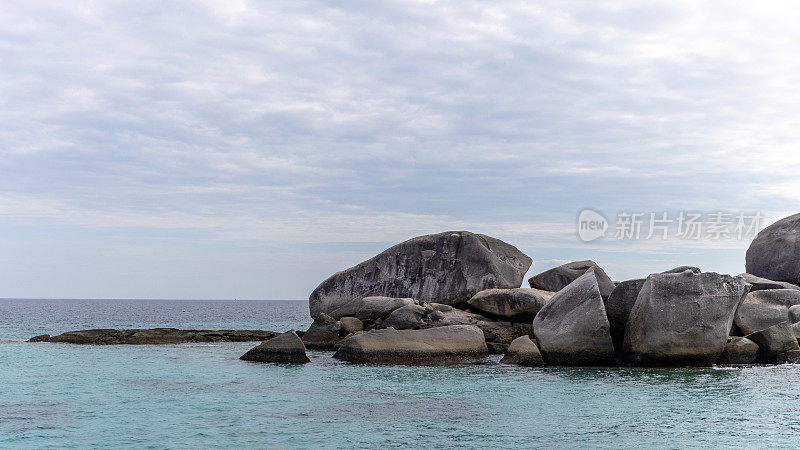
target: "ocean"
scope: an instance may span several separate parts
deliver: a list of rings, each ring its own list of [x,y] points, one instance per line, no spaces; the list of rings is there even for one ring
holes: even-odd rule
[[[331,352],[309,351],[309,365],[256,364],[237,359],[256,343],[227,343],[144,346],[90,346],[23,342],[34,335],[89,328],[135,328],[168,327],[199,329],[306,329],[310,323],[306,301],[0,300],[0,448],[269,448],[432,447],[439,448],[518,447],[599,448],[638,447],[669,448],[702,447],[798,447],[800,440],[800,367],[790,365],[735,368],[677,369],[600,368],[526,368],[496,364],[499,355],[480,365],[440,367],[368,366],[334,361]]]

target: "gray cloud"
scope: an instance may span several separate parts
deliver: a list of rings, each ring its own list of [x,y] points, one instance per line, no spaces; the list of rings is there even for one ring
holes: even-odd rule
[[[578,244],[574,234],[575,213],[587,205],[612,215],[621,210],[760,210],[772,220],[793,211],[797,200],[798,85],[798,10],[792,3],[769,5],[720,2],[457,2],[453,1],[99,2],[63,3],[27,1],[6,6],[0,18],[0,219],[0,268],[29,280],[53,278],[59,282],[0,283],[7,296],[303,297],[323,277],[370,254],[361,243],[389,243],[422,233],[466,227],[507,239],[532,254],[540,269],[559,260],[591,257],[608,264],[612,275],[626,277],[697,257],[719,271],[742,271],[745,243],[710,243],[708,256],[684,242]],[[173,278],[142,289],[147,279],[175,258],[183,262],[169,265]],[[109,261],[141,269],[134,271],[110,268]],[[85,268],[68,265],[76,257],[86,262]],[[52,265],[36,264],[46,256]]]

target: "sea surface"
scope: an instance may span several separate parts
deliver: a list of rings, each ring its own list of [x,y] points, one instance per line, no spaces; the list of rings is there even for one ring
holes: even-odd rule
[[[170,327],[200,329],[306,329],[310,322],[305,301],[0,300],[0,448],[351,448],[429,447],[446,448],[571,448],[800,447],[800,366],[692,369],[526,368],[497,364],[498,356],[481,365],[441,367],[369,366],[337,362],[330,352],[309,352],[311,363],[304,365],[257,364],[237,359],[256,343],[228,343],[145,346],[91,346],[23,342],[34,335],[89,328],[133,328]]]

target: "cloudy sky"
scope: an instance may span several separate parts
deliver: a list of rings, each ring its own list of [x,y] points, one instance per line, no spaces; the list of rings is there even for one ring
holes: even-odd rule
[[[613,230],[618,212],[760,212],[766,224],[800,209],[800,93],[800,9],[795,2],[509,1],[148,1],[44,2],[28,0],[4,4],[0,17],[0,297],[139,298],[304,298],[324,278],[407,238],[426,233],[462,229],[489,234],[512,243],[531,256],[537,272],[569,260],[594,259],[618,280],[686,264],[726,273],[742,273],[748,239],[614,239]],[[586,244],[576,237],[576,216],[586,206],[601,212],[611,223],[608,237]]]

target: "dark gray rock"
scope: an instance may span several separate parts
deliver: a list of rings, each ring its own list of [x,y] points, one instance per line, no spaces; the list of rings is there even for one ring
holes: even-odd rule
[[[349,305],[355,300],[370,296],[409,297],[421,301],[432,301],[452,305],[462,305],[479,291],[492,288],[518,288],[532,260],[513,246],[489,236],[462,231],[454,231],[418,237],[394,246],[376,256],[349,269],[335,274],[324,281],[313,291],[308,301],[312,319],[323,313],[336,317],[346,315],[362,318],[354,313]]]
[[[521,336],[513,340],[505,354],[499,362],[503,364],[509,364],[532,367],[543,366],[544,362],[537,344],[527,336]]]
[[[753,275],[748,273],[739,274],[746,282],[751,284],[751,292],[762,290],[781,289],[787,289],[800,290],[800,286],[785,282],[771,280]]]
[[[364,329],[364,325],[362,321],[357,318],[353,317],[343,317],[340,319],[341,327],[340,334],[343,333],[347,335],[355,333]]]
[[[678,266],[678,267],[662,272],[663,273],[680,273],[685,271],[688,270],[694,273],[701,273],[701,271],[698,267],[692,266]]]
[[[742,279],[710,272],[697,274],[690,271],[674,274],[652,274],[646,280],[629,316],[622,348],[622,359],[626,364],[650,366],[676,366],[681,365],[708,366],[714,364],[724,349],[737,307],[748,292],[749,286]]]
[[[426,310],[423,306],[414,304],[415,305],[408,305],[397,309],[383,322],[382,327],[387,328],[392,327],[398,330],[413,329],[420,328],[423,324],[423,318],[426,314]]]
[[[789,307],[800,304],[800,291],[787,289],[771,289],[750,292],[738,308],[735,315],[734,321],[741,331],[746,335],[765,329],[773,325],[789,320]]]
[[[788,315],[789,321],[792,325],[793,324],[800,322],[800,305],[794,305],[790,307],[789,306]]]
[[[343,341],[333,358],[353,362],[380,364],[452,364],[481,362],[489,355],[482,331],[474,325],[455,325],[416,330],[396,330],[392,328],[361,333],[350,337]]]
[[[485,340],[490,353],[495,354],[504,353],[514,339],[524,335],[531,335],[533,330],[530,323],[515,323],[507,321],[499,321],[488,318],[478,314],[457,309],[447,305],[432,303],[427,304],[436,310],[428,316],[429,318],[438,312],[442,314],[444,318],[438,322],[426,321],[423,327],[427,328],[431,327],[453,325],[474,325],[480,328],[484,334]]]
[[[717,364],[729,365],[748,364],[753,364],[758,361],[759,351],[759,347],[756,343],[745,337],[736,337],[730,336],[728,339],[723,352],[717,360]]]
[[[531,287],[543,290],[556,292],[562,289],[574,281],[585,273],[590,269],[594,270],[595,276],[601,296],[605,301],[610,295],[615,287],[614,283],[604,271],[593,261],[588,260],[568,263],[538,274],[532,277],[528,280]]]
[[[760,350],[760,361],[769,364],[782,364],[787,362],[789,356],[794,356],[794,353],[790,354],[788,352],[796,352],[800,351],[796,337],[791,326],[788,322],[784,322],[772,326],[766,329],[751,334],[746,337],[758,345]]]
[[[109,329],[93,329],[67,332],[56,336],[43,335],[33,338],[28,342],[52,342],[91,345],[149,345],[174,344],[192,342],[242,342],[267,340],[278,335],[279,333],[261,330],[183,330],[172,328],[155,328],[151,329],[129,329],[125,330]]]
[[[590,267],[583,275],[555,294],[536,316],[532,324],[534,333],[545,361],[552,365],[609,365],[613,363],[614,350],[610,334],[610,329],[594,270]]]
[[[531,322],[538,312],[555,293],[533,288],[516,288],[514,289],[492,289],[480,291],[468,301],[469,306],[487,316],[514,322]]]
[[[605,303],[606,314],[610,325],[610,332],[616,353],[619,353],[621,350],[628,318],[640,291],[645,282],[645,279],[634,279],[620,282],[616,287]]]
[[[333,349],[335,343],[340,339],[341,323],[329,316],[323,313],[315,320],[304,334],[302,340],[305,346],[310,349],[323,350]]]
[[[800,214],[796,214],[780,220],[760,231],[752,242],[746,253],[746,272],[759,277],[796,284],[800,284]]]
[[[289,331],[264,342],[253,348],[240,357],[242,360],[255,362],[274,363],[305,363],[310,361],[306,354],[306,349],[301,339],[297,335],[293,329]]]

